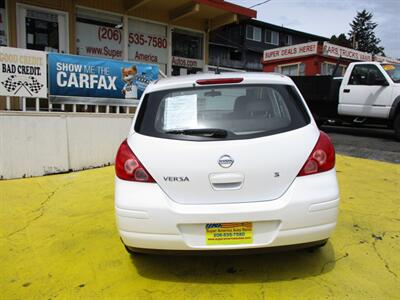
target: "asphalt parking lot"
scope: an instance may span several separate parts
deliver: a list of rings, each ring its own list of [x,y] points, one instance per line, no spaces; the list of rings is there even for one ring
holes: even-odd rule
[[[1,238],[0,255],[2,263],[0,273],[0,288],[3,299],[221,299],[400,299],[400,218],[399,214],[400,198],[400,165],[337,155],[337,169],[341,192],[340,216],[337,229],[327,245],[323,248],[314,252],[304,250],[241,256],[218,256],[174,257],[147,255],[128,256],[119,240],[115,225],[113,206],[113,166],[74,173],[16,180],[0,181],[1,200],[0,221]]]
[[[334,126],[322,126],[322,130],[329,134],[334,144],[336,153],[357,157],[370,159],[394,163],[400,163],[400,141],[395,140],[394,131],[389,129],[377,128]]]

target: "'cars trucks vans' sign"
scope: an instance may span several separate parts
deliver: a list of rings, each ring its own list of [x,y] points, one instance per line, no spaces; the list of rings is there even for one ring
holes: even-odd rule
[[[18,96],[22,97],[47,98],[47,66],[46,53],[42,51],[29,50],[25,49],[6,47],[0,47],[0,96]]]
[[[361,61],[372,61],[372,55],[367,53],[352,49],[340,46],[335,45],[327,42],[324,42],[323,47],[323,55],[340,58],[339,57],[352,60]]]
[[[374,55],[374,61],[376,61],[380,62],[385,63],[400,64],[400,60],[398,59],[393,58],[389,57],[382,56],[376,55]]]
[[[278,48],[264,51],[263,59],[266,61],[276,60],[295,57],[310,55],[318,53],[317,52],[317,50],[318,42],[311,42],[307,43],[299,44],[296,45]]]

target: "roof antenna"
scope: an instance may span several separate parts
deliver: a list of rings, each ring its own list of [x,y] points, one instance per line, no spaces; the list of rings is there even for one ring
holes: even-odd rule
[[[215,74],[221,74],[219,67],[220,65],[220,57],[218,57],[217,62],[217,67],[215,71]]]

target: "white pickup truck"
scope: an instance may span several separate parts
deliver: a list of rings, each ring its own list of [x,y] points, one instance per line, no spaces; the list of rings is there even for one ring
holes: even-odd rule
[[[395,130],[396,138],[400,139],[400,64],[372,62],[354,62],[349,65],[345,73],[343,78],[328,76],[298,77],[292,77],[305,98],[317,122],[321,123],[326,120],[333,120],[353,123],[361,125],[368,125],[383,124]]]

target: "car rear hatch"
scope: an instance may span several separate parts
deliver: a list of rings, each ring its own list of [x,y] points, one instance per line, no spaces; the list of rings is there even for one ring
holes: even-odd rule
[[[291,86],[275,85],[236,85],[227,87],[221,86],[157,92],[146,96],[139,113],[135,127],[136,132],[128,140],[129,146],[160,187],[173,201],[184,204],[208,204],[250,202],[273,200],[282,196],[292,183],[310,154],[319,136],[319,131],[311,122],[301,100]],[[193,129],[209,129],[204,132]]]

